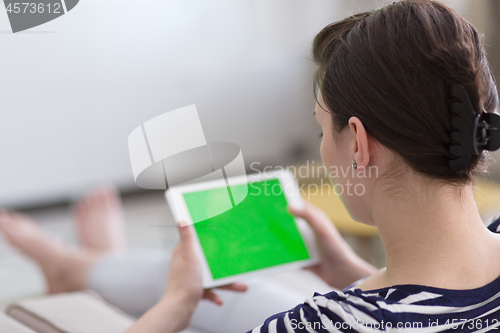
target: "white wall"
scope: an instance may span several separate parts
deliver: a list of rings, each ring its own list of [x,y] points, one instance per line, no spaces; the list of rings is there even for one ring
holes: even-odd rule
[[[290,152],[301,148],[313,153],[317,150],[319,129],[311,115],[314,104],[310,82],[314,68],[309,55],[312,37],[327,23],[339,15],[339,1],[317,0],[311,1],[223,0],[122,0],[118,1],[82,0],[72,11],[56,20],[22,33],[11,34],[5,9],[0,9],[0,205],[39,204],[63,199],[77,195],[87,188],[103,182],[113,182],[128,188],[134,186],[127,150],[127,136],[136,126],[157,115],[196,102],[207,138],[211,141],[230,141],[241,145],[246,162],[283,163],[290,161]]]
[[[136,126],[157,115],[193,103],[197,105],[208,141],[232,141],[241,146],[247,164],[254,161],[275,164],[290,163],[294,151],[307,151],[306,157],[317,157],[319,128],[311,115],[314,104],[310,82],[314,68],[309,54],[312,38],[325,25],[346,15],[373,8],[392,1],[370,0],[82,0],[72,11],[56,20],[22,33],[12,35],[5,10],[0,11],[0,206],[40,204],[75,197],[88,188],[104,182],[116,183],[123,188],[134,188],[127,147],[127,136]],[[461,11],[467,11],[470,0],[447,0]]]

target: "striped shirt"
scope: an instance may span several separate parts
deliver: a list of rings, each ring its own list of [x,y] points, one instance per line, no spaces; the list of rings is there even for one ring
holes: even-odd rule
[[[396,332],[401,331],[418,333],[423,332],[484,332],[492,330],[500,330],[500,277],[494,281],[480,288],[467,290],[452,290],[416,285],[401,285],[373,290],[365,291],[355,288],[357,283],[341,291],[334,291],[323,295],[316,293],[291,310],[277,314],[267,319],[264,324],[247,333],[295,333],[352,332],[379,332],[383,331]],[[500,216],[497,216],[488,227],[493,232],[500,233]]]

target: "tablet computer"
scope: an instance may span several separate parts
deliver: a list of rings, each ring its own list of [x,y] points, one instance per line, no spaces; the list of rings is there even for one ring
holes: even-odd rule
[[[209,288],[243,280],[249,277],[303,267],[317,263],[319,258],[317,247],[313,231],[307,222],[290,214],[287,209],[288,205],[300,208],[304,203],[295,179],[291,173],[284,169],[255,175],[241,176],[223,179],[170,187],[166,192],[166,198],[177,222],[182,222],[194,231],[196,241],[195,246],[202,270],[203,286]],[[235,206],[231,193],[247,193]]]

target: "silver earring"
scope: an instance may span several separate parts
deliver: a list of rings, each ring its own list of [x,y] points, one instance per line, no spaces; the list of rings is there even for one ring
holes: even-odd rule
[[[353,170],[357,170],[357,163],[355,159],[354,159],[352,163],[352,166]]]

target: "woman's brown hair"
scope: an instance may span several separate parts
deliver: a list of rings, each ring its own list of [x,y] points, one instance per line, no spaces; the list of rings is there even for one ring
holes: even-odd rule
[[[484,163],[484,154],[474,156],[469,164],[463,171],[455,172],[449,167],[449,160],[454,157],[449,153],[448,148],[452,142],[449,136],[450,129],[449,93],[451,86],[458,84],[465,86],[476,112],[493,112],[499,102],[495,83],[486,58],[482,34],[454,10],[438,2],[429,0],[403,0],[375,11],[358,14],[327,26],[316,36],[313,46],[313,57],[319,67],[316,77],[316,84],[321,90],[324,102],[332,116],[334,131],[339,132],[347,126],[349,118],[355,116],[361,120],[371,137],[400,156],[413,170],[433,178],[459,183],[470,181]]]

